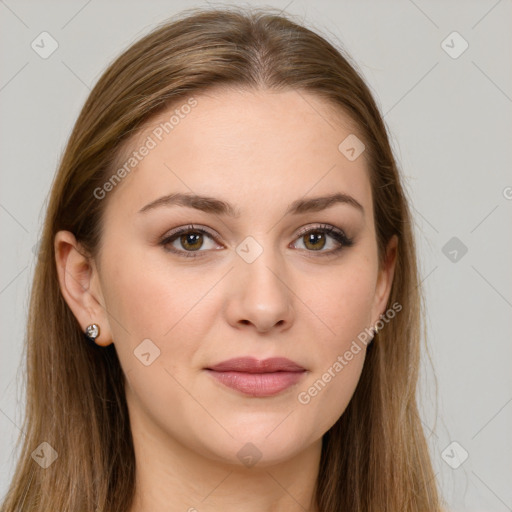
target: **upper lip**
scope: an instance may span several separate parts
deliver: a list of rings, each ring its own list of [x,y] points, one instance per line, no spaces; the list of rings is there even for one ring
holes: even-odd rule
[[[223,371],[231,371],[249,373],[270,373],[282,371],[295,372],[303,371],[306,369],[287,358],[279,357],[261,360],[251,357],[243,357],[230,359],[206,368],[210,370],[222,372]]]

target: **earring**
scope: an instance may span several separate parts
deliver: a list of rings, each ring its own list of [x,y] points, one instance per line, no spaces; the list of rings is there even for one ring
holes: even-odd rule
[[[92,325],[87,326],[85,330],[85,334],[88,339],[94,343],[96,339],[99,335],[100,331],[99,325],[95,324],[90,324]]]

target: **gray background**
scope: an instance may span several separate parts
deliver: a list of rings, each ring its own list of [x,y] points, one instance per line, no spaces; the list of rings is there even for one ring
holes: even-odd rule
[[[341,46],[356,60],[383,113],[414,209],[422,279],[426,290],[428,327],[433,366],[424,358],[421,392],[423,418],[438,479],[450,511],[512,511],[512,384],[510,334],[512,330],[512,148],[512,75],[511,70],[512,2],[504,0],[429,2],[424,0],[376,1],[332,1],[276,0],[264,3],[253,1],[247,5],[270,5],[303,17],[305,23]],[[126,2],[103,1],[31,2],[0,0],[1,73],[0,78],[1,151],[0,226],[2,237],[2,263],[0,267],[1,354],[0,399],[0,494],[5,494],[14,466],[13,445],[21,424],[24,390],[20,360],[25,326],[28,294],[35,261],[33,249],[38,240],[47,196],[60,157],[76,117],[91,88],[107,65],[119,52],[164,19],[185,8],[207,4],[179,1]],[[60,46],[48,59],[42,59],[30,46],[43,30],[49,32]],[[444,50],[459,53],[464,42],[448,36],[456,30],[470,46],[455,59]],[[438,384],[438,409],[435,413],[434,374]],[[469,457],[455,469],[464,451]]]

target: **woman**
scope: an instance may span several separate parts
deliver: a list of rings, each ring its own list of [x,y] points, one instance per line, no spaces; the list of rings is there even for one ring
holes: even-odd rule
[[[439,511],[441,506],[415,399],[421,336],[420,294],[410,213],[382,118],[367,86],[345,57],[326,40],[292,20],[268,10],[232,10],[187,11],[134,44],[109,67],[91,93],[75,125],[53,185],[32,292],[27,333],[27,406],[21,455],[2,511],[232,511]]]

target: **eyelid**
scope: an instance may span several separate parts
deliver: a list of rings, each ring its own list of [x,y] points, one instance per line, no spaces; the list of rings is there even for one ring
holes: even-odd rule
[[[348,238],[344,231],[342,229],[330,224],[324,223],[313,223],[313,225],[309,224],[299,229],[295,237],[300,237],[312,231],[319,230],[329,230],[340,234]]]
[[[205,232],[215,239],[218,238],[218,234],[217,234],[212,230],[204,226],[195,224],[188,224],[190,225],[181,226],[173,229],[167,232],[161,238],[162,241],[172,237],[177,234],[184,232],[193,231]]]

